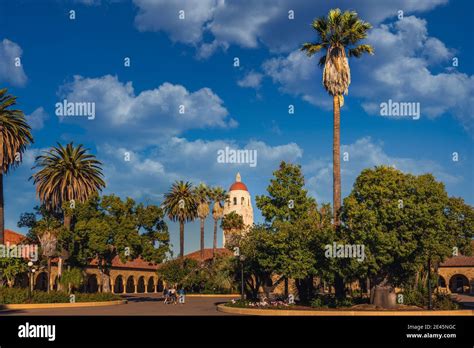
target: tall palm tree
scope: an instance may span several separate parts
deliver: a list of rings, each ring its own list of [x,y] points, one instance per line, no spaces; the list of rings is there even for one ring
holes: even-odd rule
[[[6,174],[21,163],[22,156],[27,146],[33,142],[33,138],[31,134],[31,129],[27,122],[23,112],[16,109],[12,109],[16,104],[16,97],[7,94],[7,89],[1,89],[0,92],[0,244],[4,244],[4,207],[3,184],[3,175]]]
[[[197,208],[197,215],[200,220],[200,240],[201,260],[205,259],[204,258],[204,245],[205,247],[204,238],[204,230],[205,220],[211,211],[209,206],[210,202],[210,190],[204,183],[200,183],[194,190],[195,199],[198,205]]]
[[[71,230],[72,210],[70,206],[70,202],[84,202],[92,196],[102,190],[106,185],[103,179],[102,164],[94,155],[90,154],[86,148],[81,144],[75,147],[73,143],[68,143],[65,147],[58,143],[57,146],[45,151],[40,155],[36,157],[36,163],[34,167],[40,169],[32,177],[36,186],[36,192],[39,199],[46,208],[54,211],[58,211],[62,210],[63,216],[64,226],[67,230]],[[62,273],[63,259],[67,258],[68,250],[64,250],[59,257],[59,277]]]
[[[96,159],[95,155],[90,154],[86,148],[81,144],[75,147],[73,143],[68,143],[65,147],[58,143],[56,146],[36,157],[36,163],[33,169],[40,168],[32,177],[36,186],[36,192],[39,199],[46,208],[56,211],[63,209],[64,221],[64,227],[70,230],[72,217],[66,205],[75,202],[85,202],[93,195],[102,190],[106,185],[103,179],[102,167],[102,163]]]
[[[213,209],[212,213],[214,221],[213,252],[213,260],[216,256],[217,242],[217,234],[218,220],[222,218],[224,211],[224,207],[221,202],[225,203],[228,199],[228,195],[226,191],[221,187],[214,187],[211,192],[211,196],[214,202]]]
[[[353,11],[346,11],[342,13],[340,9],[331,9],[326,17],[320,17],[312,22],[313,29],[317,32],[318,38],[318,42],[304,43],[301,50],[306,52],[309,57],[318,52],[323,51],[323,55],[319,58],[319,66],[323,67],[323,83],[324,87],[333,98],[333,200],[334,222],[335,227],[339,224],[339,217],[338,213],[341,205],[340,151],[340,108],[343,104],[343,94],[348,94],[348,90],[351,80],[350,70],[347,57],[354,57],[359,58],[363,53],[374,54],[374,48],[367,44],[359,44],[359,41],[367,38],[367,31],[373,26],[359,18],[357,13]]]
[[[170,191],[165,194],[165,199],[163,203],[165,211],[171,221],[178,221],[180,226],[180,258],[183,258],[184,254],[184,226],[185,222],[192,221],[197,217],[197,204],[193,192],[192,183],[181,181],[176,181],[172,186]]]

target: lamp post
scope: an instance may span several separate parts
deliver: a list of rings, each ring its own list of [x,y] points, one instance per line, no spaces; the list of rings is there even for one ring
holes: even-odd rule
[[[243,302],[245,297],[244,294],[244,265],[243,263],[245,259],[245,256],[240,254],[240,249],[239,247],[235,247],[234,250],[234,256],[239,260],[241,271],[241,301]]]
[[[31,271],[33,264],[32,260],[31,262],[30,260],[27,265],[28,265],[28,299],[31,300]]]
[[[244,265],[245,257],[244,255],[240,255],[239,260],[240,260],[241,268],[241,301],[243,302],[245,298],[244,291]]]
[[[30,261],[28,263],[28,298],[31,303],[32,293],[32,289],[33,285],[32,276],[36,271],[37,270],[33,267],[33,263],[34,262]]]

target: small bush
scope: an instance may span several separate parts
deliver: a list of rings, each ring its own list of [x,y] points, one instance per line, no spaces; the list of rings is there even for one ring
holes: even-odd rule
[[[436,294],[433,299],[433,305],[435,309],[446,310],[460,309],[459,308],[460,306],[455,302],[454,302],[448,294]]]
[[[334,295],[330,294],[323,295],[317,295],[310,301],[310,306],[314,308],[331,308],[350,307],[354,305],[359,303],[366,302],[366,299],[362,299],[356,298],[358,299],[349,298],[337,299]]]
[[[410,290],[406,290],[403,292],[405,304],[410,305],[416,306],[424,308],[428,307],[428,289],[419,287],[421,288]],[[433,309],[445,310],[458,309],[459,305],[451,299],[451,298],[448,294],[432,293],[432,299]]]

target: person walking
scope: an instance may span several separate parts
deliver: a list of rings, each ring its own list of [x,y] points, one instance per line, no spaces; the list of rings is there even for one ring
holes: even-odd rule
[[[168,304],[169,302],[169,290],[165,287],[163,291],[164,303],[164,304]]]

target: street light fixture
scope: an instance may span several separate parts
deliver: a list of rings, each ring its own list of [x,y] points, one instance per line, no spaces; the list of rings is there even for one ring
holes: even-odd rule
[[[244,262],[246,258],[245,255],[240,255],[239,260],[240,260],[241,268],[241,301],[243,302],[245,298],[244,289]]]
[[[36,271],[36,269],[32,267],[34,265],[32,261],[29,261],[27,265],[28,265],[28,298],[31,303],[32,293],[32,284],[33,286],[32,279],[32,273],[33,275]]]
[[[241,301],[243,302],[245,297],[244,294],[244,270],[243,263],[246,257],[245,256],[240,254],[240,248],[238,247],[234,247],[234,255],[239,261],[241,269]]]

